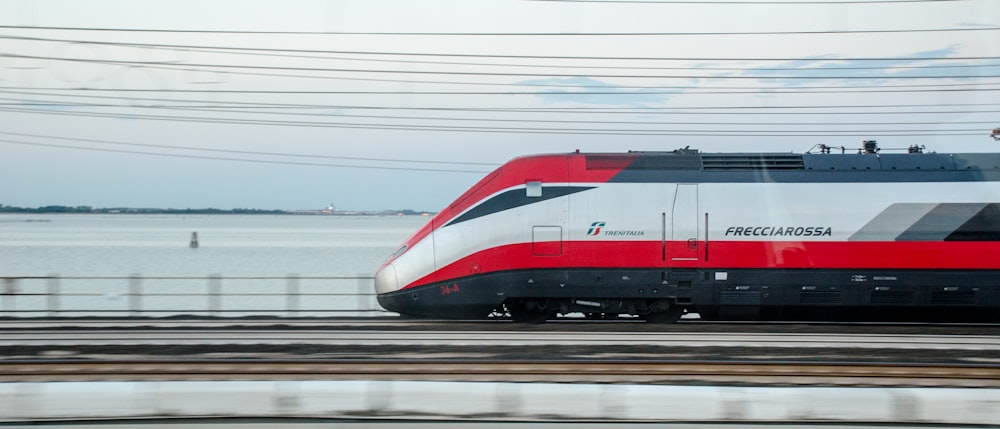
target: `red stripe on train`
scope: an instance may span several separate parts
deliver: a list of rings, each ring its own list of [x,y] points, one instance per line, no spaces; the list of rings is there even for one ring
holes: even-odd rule
[[[445,224],[491,195],[511,187],[523,185],[529,181],[539,181],[546,184],[587,183],[605,183],[625,168],[640,155],[636,154],[611,155],[555,154],[557,155],[537,155],[515,158],[483,178],[436,215],[422,228],[408,238],[405,244],[411,247],[430,234],[432,230]]]
[[[687,242],[667,242],[665,259],[662,243],[658,241],[579,241],[544,243],[545,252],[560,247],[562,252],[560,256],[535,256],[532,250],[540,248],[539,244],[525,243],[506,245],[477,252],[448,265],[406,286],[411,287],[478,274],[522,269],[571,268],[717,268],[723,269],[754,268],[803,269],[814,268],[837,269],[1000,269],[1000,242],[994,241],[822,242],[728,241],[710,242],[706,262],[704,242],[699,242],[697,250],[689,249]],[[697,260],[674,260],[683,256],[697,256]],[[692,251],[696,254],[683,254]]]

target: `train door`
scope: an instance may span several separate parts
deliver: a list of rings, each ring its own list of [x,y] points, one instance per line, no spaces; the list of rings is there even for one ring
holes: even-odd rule
[[[698,184],[678,184],[674,198],[670,223],[672,236],[671,241],[672,245],[668,257],[675,261],[695,261],[699,259],[699,227],[698,204]]]

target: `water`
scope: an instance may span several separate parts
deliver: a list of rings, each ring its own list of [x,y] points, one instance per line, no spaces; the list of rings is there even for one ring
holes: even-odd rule
[[[51,311],[53,288],[60,296],[55,304],[60,312],[78,308],[100,316],[100,311],[150,315],[167,315],[193,312],[247,315],[246,310],[288,311],[369,306],[368,297],[332,296],[328,294],[354,294],[370,288],[370,280],[329,280],[325,278],[371,276],[394,249],[429,219],[416,216],[172,215],[96,215],[66,214],[50,215],[0,214],[0,277],[60,277],[57,285],[45,280],[17,279],[16,301],[8,295],[0,299],[3,315],[20,315],[28,310]],[[188,247],[192,232],[198,232],[199,248]],[[128,277],[142,277],[138,285]],[[303,279],[287,281],[289,274]],[[217,291],[223,298],[209,296]],[[11,289],[10,283],[0,288]]]
[[[206,215],[200,216],[126,215],[29,215],[1,214],[0,219],[0,276],[36,276],[54,274],[69,276],[126,276],[137,273],[152,276],[206,276],[210,274],[229,276],[271,276],[295,273],[305,276],[334,276],[373,273],[400,243],[427,221],[427,217],[407,216],[366,217],[332,216]],[[200,247],[192,250],[188,245],[192,232],[198,233]]]

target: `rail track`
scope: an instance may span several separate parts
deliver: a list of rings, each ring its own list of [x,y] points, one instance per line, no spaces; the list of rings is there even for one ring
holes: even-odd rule
[[[0,381],[65,381],[272,380],[373,380],[692,384],[992,387],[1000,387],[1000,337],[995,326],[875,326],[694,324],[653,330],[641,323],[638,331],[597,323],[563,324],[514,328],[509,324],[449,324],[382,320],[377,323],[353,321],[309,321],[303,325],[246,326],[221,326],[215,321],[197,327],[173,321],[150,321],[114,327],[52,325],[18,322],[0,324]]]
[[[1000,351],[1000,336],[991,335],[835,334],[748,332],[665,332],[523,331],[515,330],[497,331],[418,331],[333,329],[298,329],[160,329],[110,330],[74,329],[57,331],[39,330],[7,330],[0,339],[0,346],[7,346],[156,345],[268,344],[274,345],[305,344],[351,346],[358,344],[413,346],[527,346],[548,345],[555,346],[600,345],[607,346],[726,347],[815,348],[979,350]]]
[[[687,362],[646,360],[522,361],[369,359],[359,360],[231,360],[209,359],[161,360],[137,359],[125,361],[37,360],[0,362],[0,379],[7,381],[38,382],[47,381],[125,381],[337,380],[488,381],[522,382],[671,383],[778,385],[971,387],[1000,387],[1000,365],[954,365],[806,363],[798,362]]]

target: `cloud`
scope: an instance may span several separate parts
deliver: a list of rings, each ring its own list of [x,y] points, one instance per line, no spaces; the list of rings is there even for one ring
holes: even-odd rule
[[[517,82],[516,84],[528,87],[538,86],[538,93],[533,95],[547,102],[560,103],[576,103],[592,105],[606,105],[640,107],[661,102],[668,98],[663,94],[651,94],[647,89],[628,89],[633,88],[609,83],[587,77],[574,77],[570,78],[555,78],[526,80]]]
[[[889,79],[961,76],[975,76],[977,69],[968,67],[979,65],[983,61],[957,59],[953,61],[928,61],[932,59],[946,58],[958,52],[958,45],[944,48],[912,53],[896,58],[866,60],[848,59],[837,61],[837,56],[823,56],[747,69],[743,76],[756,76],[764,80],[784,86],[805,86],[815,82],[848,81],[855,84],[872,84],[883,83]]]

